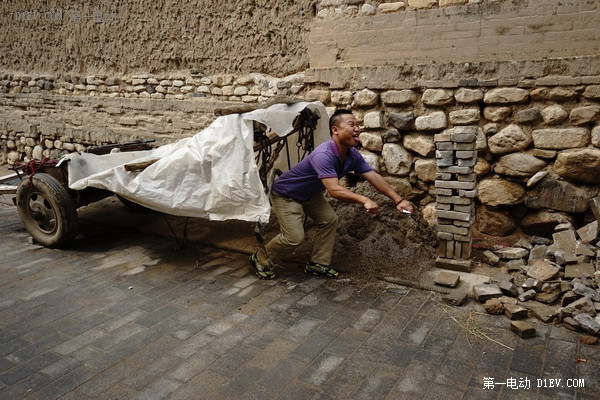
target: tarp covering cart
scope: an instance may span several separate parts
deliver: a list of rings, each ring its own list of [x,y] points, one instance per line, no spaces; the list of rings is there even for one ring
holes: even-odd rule
[[[17,187],[16,204],[25,227],[37,242],[48,247],[60,247],[72,242],[77,234],[77,208],[116,193],[124,202],[131,202],[167,214],[220,221],[230,219],[266,223],[270,215],[268,196],[269,183],[275,170],[285,170],[301,159],[317,145],[329,138],[327,112],[320,102],[300,102],[291,104],[275,104],[267,108],[220,116],[207,128],[191,137],[153,149],[141,150],[129,144],[90,149],[89,152],[69,154],[57,162],[34,162],[20,167],[29,175]]]

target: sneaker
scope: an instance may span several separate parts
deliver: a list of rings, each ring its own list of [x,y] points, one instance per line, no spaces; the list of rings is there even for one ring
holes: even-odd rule
[[[274,272],[269,268],[261,265],[257,258],[258,250],[257,252],[251,255],[249,259],[250,263],[255,270],[256,275],[261,279],[273,279],[275,276]]]
[[[338,272],[326,265],[321,264],[308,261],[304,269],[304,273],[311,273],[315,275],[319,275],[331,278],[338,278]]]

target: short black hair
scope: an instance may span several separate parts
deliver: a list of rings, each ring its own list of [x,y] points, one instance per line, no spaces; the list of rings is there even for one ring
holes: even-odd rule
[[[337,109],[332,115],[329,120],[329,127],[330,137],[332,134],[332,128],[338,124],[341,115],[349,114],[353,114],[351,110],[345,109]]]

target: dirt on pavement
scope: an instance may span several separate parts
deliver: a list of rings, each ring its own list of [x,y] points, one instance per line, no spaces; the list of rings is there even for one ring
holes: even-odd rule
[[[423,218],[418,208],[411,214],[405,214],[398,212],[391,200],[380,193],[367,182],[350,189],[368,197],[379,205],[379,211],[376,215],[368,214],[360,204],[342,202],[331,198],[330,202],[339,217],[338,235],[332,265],[330,265],[341,273],[340,278],[349,278],[352,282],[363,285],[379,282],[379,277],[388,277],[411,280],[417,280],[425,271],[434,268],[437,242],[436,234]],[[312,224],[309,218],[306,225],[308,238],[294,252],[293,259],[281,264],[286,268],[295,264],[303,264],[309,258],[313,244],[312,237]],[[273,217],[268,230],[268,239],[278,233],[277,219]]]

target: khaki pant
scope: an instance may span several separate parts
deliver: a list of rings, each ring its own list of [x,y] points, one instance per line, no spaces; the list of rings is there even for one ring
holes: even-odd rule
[[[272,193],[270,197],[273,210],[278,220],[281,232],[266,245],[268,256],[272,261],[288,257],[292,252],[305,238],[303,219],[305,214],[313,220],[316,226],[313,249],[310,261],[326,265],[331,265],[338,223],[338,217],[333,209],[326,200],[322,194],[318,194],[308,201],[300,203],[288,198]],[[262,251],[258,253],[258,261],[263,265],[267,265],[267,260]]]

